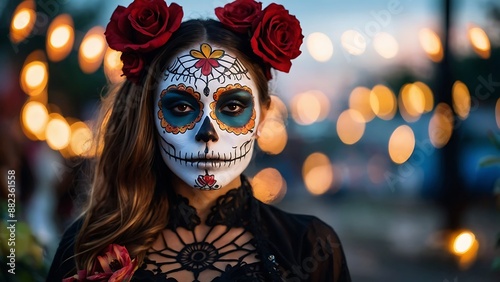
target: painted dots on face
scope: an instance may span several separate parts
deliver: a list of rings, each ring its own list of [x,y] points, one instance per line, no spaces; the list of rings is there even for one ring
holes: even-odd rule
[[[200,121],[203,114],[203,106],[200,100],[200,93],[196,92],[193,87],[189,86],[187,87],[183,84],[179,84],[177,85],[171,85],[162,91],[158,103],[159,110],[158,111],[158,118],[160,119],[162,127],[166,132],[176,134],[185,132],[190,129],[194,128],[195,124]]]
[[[248,87],[237,83],[235,84],[229,84],[224,87],[219,87],[213,95],[214,100],[210,105],[211,111],[210,115],[217,123],[220,129],[237,135],[242,134],[246,134],[254,131],[256,114],[252,90]]]

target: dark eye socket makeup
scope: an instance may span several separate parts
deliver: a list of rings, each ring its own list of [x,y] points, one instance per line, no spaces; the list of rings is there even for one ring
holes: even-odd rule
[[[247,108],[253,104],[253,98],[252,94],[244,90],[238,89],[233,89],[225,92],[220,96],[217,102],[217,107],[218,111],[226,115],[232,116],[236,116],[240,114]]]
[[[174,115],[180,116],[188,114],[196,110],[199,106],[197,99],[187,92],[179,90],[169,90],[162,98],[162,105],[164,105],[164,108],[169,111]]]

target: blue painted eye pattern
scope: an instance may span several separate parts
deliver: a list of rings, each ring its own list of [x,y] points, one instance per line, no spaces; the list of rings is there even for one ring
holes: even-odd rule
[[[234,133],[237,135],[252,132],[255,125],[255,118],[256,116],[253,93],[249,87],[238,84],[230,84],[225,87],[220,87],[214,94],[214,100],[210,105],[211,111],[210,115],[217,123],[220,129],[223,130]]]
[[[158,116],[161,122],[161,126],[165,129],[166,132],[176,134],[185,132],[190,129],[194,128],[195,124],[200,120],[203,114],[203,106],[200,99],[200,93],[196,92],[192,86],[187,87],[183,84],[171,85],[161,92],[158,104],[159,107]]]

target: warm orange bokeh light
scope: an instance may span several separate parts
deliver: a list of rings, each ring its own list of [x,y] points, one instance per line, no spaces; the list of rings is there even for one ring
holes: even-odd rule
[[[27,0],[20,3],[16,8],[13,15],[10,27],[10,38],[13,43],[18,43],[22,41],[28,37],[31,33],[34,27],[36,21],[35,2],[31,0]]]
[[[412,122],[417,121],[425,110],[425,106],[426,102],[424,93],[421,88],[414,84],[410,83],[404,85],[401,89],[400,94],[398,98],[398,103],[400,112],[403,118],[408,122]]]
[[[322,153],[316,152],[308,156],[305,161],[302,168],[302,173],[306,188],[311,194],[316,195],[320,195],[325,193],[329,190],[333,183],[334,179],[333,168],[329,159],[326,155]]]
[[[452,92],[453,108],[458,117],[462,119],[466,119],[469,114],[471,106],[471,97],[469,91],[467,87],[464,83],[460,81],[456,81],[452,88]]]
[[[100,66],[107,48],[107,46],[104,35],[104,28],[97,26],[87,32],[80,46],[79,51],[79,63],[80,67],[84,73],[92,73],[96,71]]]
[[[370,94],[370,104],[373,112],[380,118],[386,120],[391,120],[394,116],[397,110],[397,101],[395,96],[393,92],[387,87],[381,84],[374,86]]]
[[[32,53],[26,58],[25,63],[21,71],[20,78],[20,85],[23,91],[30,96],[34,96],[38,95],[43,92],[46,88],[48,82],[49,72],[48,74],[47,64],[45,60],[45,57],[42,51],[38,50]]]
[[[287,186],[286,182],[283,178],[279,171],[274,168],[265,168],[259,172],[251,179],[252,189],[255,197],[261,201],[268,204],[272,203],[276,203],[280,201],[285,195],[287,190]]]
[[[46,127],[45,131],[45,135],[48,146],[54,150],[60,150],[64,149],[68,146],[70,142],[71,132],[70,127],[67,121],[61,115],[53,113],[49,115],[49,120]]]
[[[450,242],[450,250],[457,258],[460,269],[464,270],[470,267],[474,262],[477,258],[477,254],[479,249],[479,243],[475,235],[471,231],[467,230],[463,230],[452,234]]]
[[[39,102],[35,101],[31,101],[26,103],[21,111],[21,121],[23,129],[27,134],[28,137],[34,136],[39,140],[44,140],[44,133],[46,125],[49,119],[49,114],[47,109],[45,105]]]
[[[424,28],[419,31],[419,38],[420,44],[423,49],[427,54],[430,59],[435,62],[438,62],[442,60],[444,53],[440,37],[432,30],[428,28]]]
[[[123,63],[120,58],[121,54],[121,52],[112,49],[108,47],[104,56],[104,73],[111,83],[117,83],[121,82],[125,80],[125,76],[122,76],[122,71]]]
[[[360,140],[364,133],[366,125],[363,117],[358,111],[351,109],[347,109],[341,113],[337,121],[336,130],[337,128],[337,133],[341,141],[345,144],[349,145],[354,144]]]
[[[381,33],[376,34],[374,38],[373,39],[373,45],[376,52],[381,56],[386,59],[390,59],[395,57],[398,54],[399,50],[399,45],[395,38],[391,35],[389,33],[383,32],[379,32]]]
[[[406,125],[402,125],[397,128],[392,134],[390,138],[388,147],[389,155],[391,159],[394,163],[401,164],[407,161],[410,157],[414,150],[415,146],[415,137],[413,131],[410,127]]]
[[[453,131],[454,118],[451,107],[445,103],[439,103],[436,108],[432,117],[429,124],[429,137],[431,142],[433,146],[437,148],[441,148],[445,146],[448,142],[452,135]]]
[[[259,127],[260,127],[257,142],[260,149],[265,152],[269,154],[278,154],[282,152],[286,146],[288,139],[288,137],[284,123],[280,120],[275,118],[266,118]]]
[[[353,89],[349,97],[349,108],[358,111],[363,116],[365,123],[370,121],[376,116],[372,109],[370,103],[370,94],[371,90],[365,87],[360,86]]]
[[[323,92],[316,90],[313,90],[302,93],[300,93],[293,97],[291,103],[292,116],[295,122],[302,125],[309,125],[321,121],[325,119],[329,113],[330,109],[330,102],[328,98]]]
[[[71,134],[70,141],[69,145],[71,153],[77,156],[84,156],[88,155],[90,149],[92,144],[92,133],[88,125],[83,122],[79,121],[74,123],[70,125]]]
[[[491,46],[490,41],[487,34],[486,33],[482,28],[475,26],[473,26],[468,28],[468,37],[474,51],[481,57],[485,59],[489,58],[491,53]]]
[[[73,47],[74,41],[74,36],[73,21],[70,15],[66,14],[63,14],[56,17],[52,22],[49,27],[47,31],[46,48],[48,57],[50,60],[55,62],[60,61],[67,57],[71,51]]]
[[[412,84],[416,86],[423,92],[425,104],[424,107],[424,113],[426,113],[432,111],[434,106],[434,98],[433,93],[429,86],[422,82],[418,81]]]
[[[309,35],[306,40],[306,45],[309,52],[313,59],[319,62],[324,62],[329,61],[333,54],[333,45],[330,38],[327,35],[320,32],[314,32]]]

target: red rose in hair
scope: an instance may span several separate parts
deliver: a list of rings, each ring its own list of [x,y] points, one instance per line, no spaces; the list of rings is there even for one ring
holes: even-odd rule
[[[292,64],[291,60],[296,58],[301,54],[300,47],[304,38],[300,24],[296,17],[290,14],[282,5],[272,3],[263,10],[261,19],[257,22],[254,33],[251,39],[251,45],[254,52],[272,67],[280,71],[289,72]]]
[[[138,83],[140,79],[141,73],[144,66],[144,60],[141,54],[136,53],[132,52],[126,52],[121,55],[120,59],[122,60],[123,64],[122,70],[124,75],[131,81],[135,83]]]
[[[225,25],[232,30],[236,32],[243,33],[247,32],[254,22],[260,15],[262,10],[262,3],[251,0],[237,0],[233,2],[226,4],[223,8],[219,7],[215,9],[215,13],[220,22]]]
[[[158,48],[167,42],[173,32],[179,28],[183,15],[183,9],[177,4],[172,2],[169,8],[164,0],[135,0],[126,8],[122,6],[118,6],[113,13],[110,21],[106,28],[105,34],[107,42],[112,49],[123,52],[127,51],[148,52]]]

